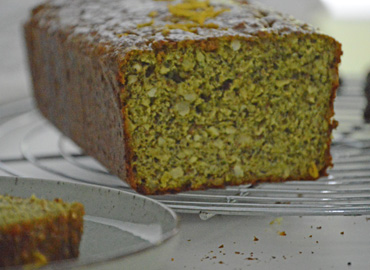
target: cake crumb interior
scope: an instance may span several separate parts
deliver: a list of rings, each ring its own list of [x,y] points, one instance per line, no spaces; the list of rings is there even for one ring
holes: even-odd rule
[[[299,178],[314,179],[329,165],[326,160],[330,144],[328,140],[333,124],[332,115],[333,84],[336,80],[336,47],[333,40],[320,35],[291,35],[260,38],[226,37],[203,41],[194,41],[163,44],[161,48],[150,51],[135,51],[131,53],[126,64],[122,66],[121,72],[125,82],[121,97],[127,129],[124,133],[131,138],[129,161],[136,184],[148,191],[194,189],[254,182],[260,180],[280,181]]]

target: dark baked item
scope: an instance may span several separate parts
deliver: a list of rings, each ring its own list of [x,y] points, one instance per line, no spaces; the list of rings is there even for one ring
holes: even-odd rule
[[[370,72],[368,72],[365,82],[364,87],[364,93],[366,100],[366,106],[364,112],[364,119],[366,123],[370,123]]]
[[[59,199],[51,201],[36,198],[35,196],[26,199],[0,195],[0,267],[5,267],[29,264],[35,267],[44,265],[52,261],[77,257],[79,253],[79,246],[83,229],[83,223],[84,207],[79,203],[66,203]]]
[[[155,194],[267,181],[275,182],[295,179],[312,180],[326,174],[327,167],[332,165],[330,152],[331,132],[337,123],[333,119],[333,102],[338,84],[338,65],[341,53],[341,45],[331,37],[318,32],[312,27],[293,18],[257,5],[245,3],[212,4],[208,1],[186,0],[182,2],[165,2],[149,0],[94,0],[60,0],[48,2],[34,9],[25,29],[36,102],[43,115],[65,134],[114,173],[129,183],[137,191],[148,194]]]

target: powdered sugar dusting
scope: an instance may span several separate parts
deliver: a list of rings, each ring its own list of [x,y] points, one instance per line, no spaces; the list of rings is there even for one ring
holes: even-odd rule
[[[198,27],[196,33],[189,32],[179,29],[171,29],[164,33],[165,25],[174,23],[168,10],[168,2],[148,0],[50,0],[31,18],[43,27],[47,27],[50,33],[57,32],[67,33],[68,39],[77,42],[84,42],[94,47],[98,45],[103,46],[107,51],[124,53],[138,47],[143,50],[151,50],[151,43],[163,40],[178,41],[191,39],[198,40],[223,36],[244,36],[249,37],[261,32],[274,32],[278,34],[283,34],[289,32],[313,32],[313,28],[290,17],[252,4],[235,5],[225,1],[216,3],[218,7],[231,9],[230,11],[224,12],[215,18],[210,19],[206,22],[220,26],[216,29]],[[156,15],[152,18],[149,13],[155,11]],[[137,26],[141,24],[149,24],[142,27]],[[172,4],[177,2],[169,2]]]

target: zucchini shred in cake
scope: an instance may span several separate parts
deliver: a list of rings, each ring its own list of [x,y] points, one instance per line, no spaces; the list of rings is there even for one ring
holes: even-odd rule
[[[158,194],[267,181],[278,182],[289,180],[313,180],[326,174],[326,169],[332,165],[330,152],[331,132],[335,125],[333,103],[338,85],[338,65],[340,61],[341,45],[331,37],[318,32],[312,27],[293,18],[254,4],[242,3],[216,3],[193,0],[170,2],[146,0],[104,1],[62,0],[49,2],[35,9],[25,28],[36,100],[40,110],[53,124],[112,172],[128,182],[137,191],[147,194]]]
[[[16,197],[6,196],[0,195],[0,267],[6,267],[23,265],[27,265],[25,269],[35,269],[44,265],[52,261],[65,259],[76,258],[79,254],[79,247],[83,229],[83,222],[84,208],[82,204],[78,203],[67,203],[59,199],[51,201],[39,199],[34,196],[25,199]]]

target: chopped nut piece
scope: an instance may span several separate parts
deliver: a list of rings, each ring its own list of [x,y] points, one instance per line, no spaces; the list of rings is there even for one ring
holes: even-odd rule
[[[238,51],[240,49],[241,45],[240,41],[236,39],[231,42],[231,46],[234,51]]]
[[[170,171],[171,176],[175,179],[176,179],[183,176],[184,174],[184,170],[183,172],[182,168],[178,167],[173,169]]]
[[[235,165],[237,166],[234,166],[234,173],[236,177],[242,177],[244,176],[244,172],[239,165]]]
[[[149,97],[154,97],[157,91],[157,88],[154,87],[147,92],[147,93]]]
[[[176,109],[181,116],[185,116],[186,115],[190,112],[189,103],[187,102],[181,102],[177,104],[176,105]]]

